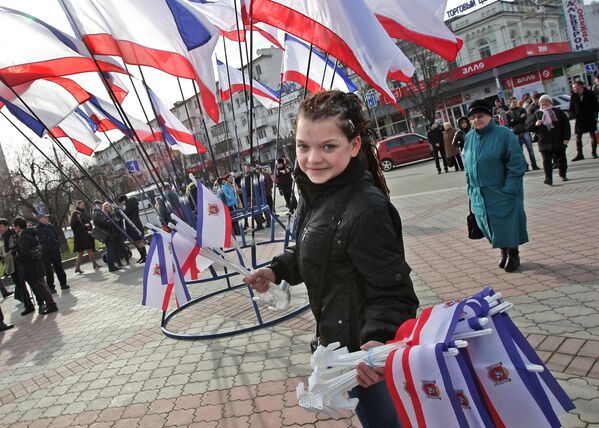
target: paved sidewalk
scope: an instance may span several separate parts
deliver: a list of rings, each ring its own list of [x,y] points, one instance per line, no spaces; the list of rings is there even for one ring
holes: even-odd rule
[[[0,427],[68,427],[72,426],[125,427],[196,426],[200,427],[361,426],[350,412],[335,420],[304,411],[296,405],[295,386],[309,375],[309,343],[315,327],[309,310],[272,328],[241,335],[200,341],[170,340],[160,330],[161,311],[140,307],[142,267],[133,265],[120,273],[94,272],[85,264],[83,275],[70,277],[71,290],[58,294],[59,313],[47,316],[31,315],[22,318],[12,299],[0,302],[8,322],[15,323],[15,329],[0,335]],[[561,419],[566,427],[599,427],[599,233],[596,223],[599,216],[599,161],[585,160],[570,168],[571,181],[547,187],[538,173],[526,175],[526,204],[531,242],[522,247],[523,270],[509,275],[496,267],[498,253],[485,242],[466,239],[465,219],[467,204],[464,189],[459,187],[392,198],[402,214],[408,262],[414,268],[413,277],[422,306],[469,295],[489,283],[517,306],[511,315],[574,400],[577,408]],[[244,288],[218,295],[180,312],[167,327],[177,333],[206,333],[252,325],[255,315]],[[205,295],[226,284],[194,284],[191,289],[193,296]],[[294,288],[294,304],[297,308],[306,302],[305,288]],[[275,246],[260,246],[260,259],[267,259],[281,249]],[[430,180],[445,180],[445,174]],[[273,316],[264,312],[266,321]]]

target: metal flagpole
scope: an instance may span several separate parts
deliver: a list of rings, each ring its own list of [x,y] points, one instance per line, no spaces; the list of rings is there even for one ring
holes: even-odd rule
[[[309,74],[311,65],[311,61],[313,49],[313,45],[311,42],[310,46],[308,62],[307,66],[306,79],[304,87],[303,99],[305,99],[307,95],[309,78]]]
[[[203,111],[202,105],[200,100],[198,90],[195,81],[192,80],[193,85],[194,93],[198,106],[203,127],[206,135],[210,156],[212,161],[215,174],[215,178],[219,178],[219,173],[214,154],[209,133],[204,116]]]
[[[231,109],[233,121],[233,127],[237,144],[237,148],[239,167],[240,172],[243,172],[243,168],[241,156],[241,144],[238,133],[236,120],[235,109],[233,102],[233,94],[231,93],[229,98],[230,102]],[[229,89],[231,89],[231,84],[229,68],[228,58],[225,40],[223,39],[225,62],[227,75],[228,85]],[[223,109],[223,114],[226,114],[224,107]],[[224,100],[223,103],[224,106]]]
[[[336,73],[338,65],[338,60],[336,60],[335,63],[333,70],[333,74],[331,79],[330,88],[328,89],[332,90]]]

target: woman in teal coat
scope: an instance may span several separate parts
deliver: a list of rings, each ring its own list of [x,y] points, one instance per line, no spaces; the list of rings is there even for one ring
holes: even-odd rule
[[[479,227],[494,248],[501,248],[501,258],[498,266],[508,272],[514,272],[520,264],[518,245],[528,242],[526,218],[523,196],[523,177],[526,170],[526,162],[516,136],[510,129],[496,124],[492,117],[492,107],[485,100],[476,100],[469,107],[468,115],[473,129],[466,136],[464,148],[464,158],[468,193],[472,209]]]

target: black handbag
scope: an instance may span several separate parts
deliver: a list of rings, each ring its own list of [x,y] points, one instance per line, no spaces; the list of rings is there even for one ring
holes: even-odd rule
[[[470,200],[469,203],[469,213],[467,217],[468,238],[475,240],[481,239],[485,236],[477,224],[475,216],[471,210]]]

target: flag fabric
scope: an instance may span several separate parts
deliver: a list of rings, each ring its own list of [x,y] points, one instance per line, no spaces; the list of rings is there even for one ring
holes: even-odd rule
[[[198,153],[201,145],[196,140],[194,136],[178,119],[155,94],[152,90],[148,88],[150,99],[157,116],[157,121],[161,129],[163,139],[166,141],[173,150],[177,150],[186,155]]]
[[[443,19],[447,4],[447,0],[365,0],[367,4],[389,35],[391,37],[414,43],[436,53],[448,61],[454,61],[463,44],[462,40],[454,35],[445,24]]]
[[[113,103],[109,102],[90,94],[90,100],[83,105],[87,113],[96,124],[101,131],[107,131],[117,129],[133,139],[133,132],[122,120],[116,108]],[[155,141],[160,141],[162,137],[158,131],[153,132],[149,125],[142,121],[127,113],[127,116],[137,135],[142,142]]]
[[[174,281],[174,286],[175,296],[177,307],[179,307],[191,301],[192,300],[184,277],[177,256],[173,249],[174,273],[173,271]]]
[[[73,113],[66,118],[57,126],[51,129],[51,134],[62,142],[71,142],[77,151],[87,156],[91,156],[93,152],[102,141],[95,135],[96,128],[94,128],[95,124],[83,111],[77,109]]]
[[[325,2],[317,2],[309,0],[251,0],[250,12],[253,19],[261,21],[283,30],[312,44],[324,52],[332,55],[351,69],[385,97],[390,102],[400,109],[386,81],[387,77],[409,81],[414,72],[414,67],[388,35],[363,0],[353,0],[350,8],[345,0],[332,0]]]
[[[220,90],[220,94],[223,101],[230,100],[232,93],[246,91],[250,92],[249,78],[245,72],[245,87],[242,72],[236,68],[229,66],[227,72],[227,65],[218,60],[217,63]],[[279,105],[279,95],[276,91],[253,79],[252,93],[261,104],[268,109],[277,108]]]
[[[118,76],[116,73],[103,73],[108,83],[118,102],[122,103],[128,94],[129,92],[126,85],[124,83]]]
[[[277,28],[262,22],[256,22],[251,25],[247,25],[246,28],[248,30],[252,29],[254,31],[259,33],[260,35],[280,49],[284,49],[284,48],[278,38],[278,30]]]
[[[189,281],[198,280],[201,272],[207,269],[214,263],[201,255],[201,250],[196,241],[196,231],[192,228],[183,222],[178,222],[176,231],[171,232],[172,236],[173,250],[175,257],[179,262],[178,266],[182,274],[185,281]]]
[[[335,67],[335,63],[317,50],[313,49],[310,59],[310,47],[302,41],[286,33],[285,38],[285,51],[283,61],[283,69],[282,71],[283,81],[293,81],[305,87],[307,82],[307,88],[310,92],[315,93],[327,89],[336,89],[346,92],[356,92],[357,88],[348,76],[342,71],[340,67]],[[310,61],[309,76],[306,80],[306,75],[308,68],[308,61]]]
[[[245,30],[240,11],[235,12],[234,0],[184,0],[201,13],[216,27],[220,30],[221,35],[231,40],[245,42]],[[239,24],[239,32],[237,30]]]
[[[11,88],[0,81],[0,108],[4,104],[13,115],[41,137],[47,128],[53,128],[71,114],[79,105],[89,99],[87,92],[71,79],[60,77],[50,77],[22,84]]]
[[[143,286],[142,305],[157,308],[166,311],[174,285],[174,274],[171,238],[170,234],[157,230],[153,230],[153,234],[144,269]]]
[[[120,56],[126,63],[156,68],[175,76],[195,80],[199,85],[201,101],[210,118],[217,124],[219,115],[211,57],[218,40],[219,30],[209,22],[207,18],[188,3],[181,0],[147,0],[142,2],[134,0],[64,0],[65,5],[90,52],[96,55]]]
[[[228,207],[214,193],[199,182],[196,182],[197,190],[197,228],[196,239],[198,247],[219,248],[231,248],[231,237],[232,229],[230,213]]]
[[[97,71],[97,67],[92,59],[83,55],[77,51],[75,39],[38,19],[27,14],[4,7],[0,7],[0,37],[4,40],[0,62],[0,80],[7,85],[15,86],[38,79],[50,77],[59,77],[72,74]],[[100,66],[106,71],[122,71],[121,67],[101,61]]]

